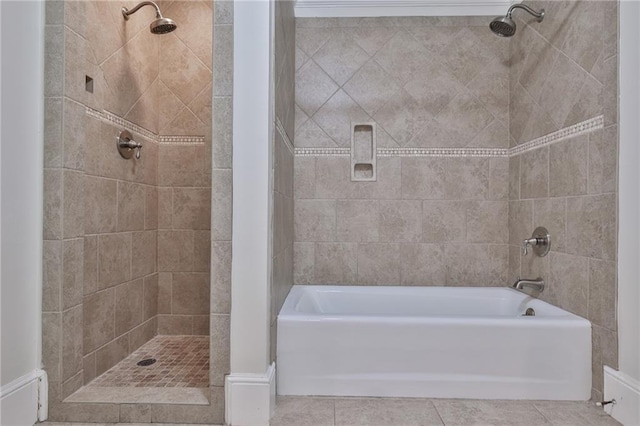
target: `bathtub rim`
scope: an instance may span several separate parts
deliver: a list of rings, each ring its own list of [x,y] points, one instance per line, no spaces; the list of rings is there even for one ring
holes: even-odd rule
[[[463,324],[477,326],[508,326],[521,327],[525,325],[529,327],[542,327],[560,324],[564,327],[579,328],[592,327],[591,322],[587,319],[540,299],[508,287],[496,286],[474,287],[420,286],[366,286],[314,284],[310,285],[293,285],[277,317],[277,322],[337,322],[410,324],[415,323],[448,324]],[[295,309],[297,304],[306,291],[321,289],[332,291],[341,290],[363,290],[373,288],[382,291],[407,291],[421,289],[445,289],[459,292],[467,290],[480,291],[485,289],[498,290],[517,296],[527,303],[531,302],[550,306],[555,311],[561,311],[561,315],[539,316],[493,316],[489,315],[467,316],[443,315],[405,315],[324,313],[320,312],[302,312]]]

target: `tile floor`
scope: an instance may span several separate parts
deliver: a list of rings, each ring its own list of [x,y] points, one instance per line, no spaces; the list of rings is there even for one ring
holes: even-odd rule
[[[89,383],[88,387],[188,387],[207,388],[209,384],[209,336],[156,336],[119,363]],[[155,358],[157,362],[149,366],[138,366],[136,362],[148,358]]]
[[[593,404],[584,402],[463,400],[429,399],[360,398],[278,397],[276,411],[270,426],[425,426],[430,425],[463,426],[526,426],[549,425],[576,426],[612,426],[620,424]]]
[[[584,402],[530,401],[510,401],[422,399],[367,398],[278,397],[275,415],[270,422],[270,426],[427,426],[435,425],[458,426],[536,426],[540,425],[575,426],[621,426],[592,403]],[[44,423],[48,426],[82,426],[77,423]],[[83,426],[99,426],[93,424]]]

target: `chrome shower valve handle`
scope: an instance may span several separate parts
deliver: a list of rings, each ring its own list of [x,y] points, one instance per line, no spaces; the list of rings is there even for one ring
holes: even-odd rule
[[[135,158],[140,160],[141,151],[143,144],[139,142],[134,141],[130,132],[124,129],[119,135],[116,142],[118,151],[123,158],[130,159],[133,155],[135,151]]]
[[[526,239],[522,241],[521,247],[522,251],[522,254],[526,256],[528,254],[528,250],[529,246],[535,246],[538,242],[537,238],[529,238],[531,239]]]
[[[537,227],[534,231],[531,238],[523,240],[521,246],[522,250],[522,254],[526,256],[528,253],[529,246],[535,254],[540,257],[544,257],[549,252],[551,243],[551,239],[550,235],[548,231],[545,227]]]

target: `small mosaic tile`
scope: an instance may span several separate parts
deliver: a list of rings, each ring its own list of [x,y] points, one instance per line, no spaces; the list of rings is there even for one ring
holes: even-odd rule
[[[204,388],[209,386],[209,336],[157,336],[151,340],[113,367],[91,382],[88,386],[103,387],[191,387]],[[155,359],[156,363],[146,366],[140,366],[136,363],[147,359]]]

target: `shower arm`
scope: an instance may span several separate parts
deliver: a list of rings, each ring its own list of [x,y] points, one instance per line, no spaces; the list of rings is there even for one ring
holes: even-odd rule
[[[122,12],[124,16],[125,20],[128,20],[130,15],[134,14],[136,12],[141,8],[148,5],[155,7],[156,11],[156,18],[158,19],[162,18],[162,14],[161,14],[159,6],[154,2],[152,1],[143,1],[130,10],[125,7],[122,7]]]
[[[544,8],[541,12],[537,12],[528,6],[523,4],[514,4],[509,8],[506,17],[507,15],[510,19],[514,9],[522,9],[537,18],[538,22],[542,22],[542,21],[544,17]]]

